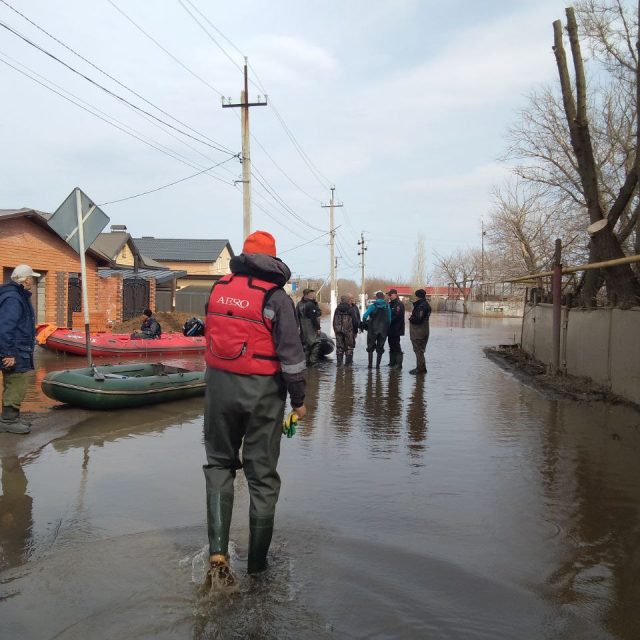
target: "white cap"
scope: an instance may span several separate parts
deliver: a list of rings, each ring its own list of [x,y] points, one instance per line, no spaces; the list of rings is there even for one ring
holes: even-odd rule
[[[40,277],[41,274],[33,271],[33,270],[29,265],[25,264],[20,264],[14,268],[11,277],[12,280],[16,280],[23,279],[29,277]]]

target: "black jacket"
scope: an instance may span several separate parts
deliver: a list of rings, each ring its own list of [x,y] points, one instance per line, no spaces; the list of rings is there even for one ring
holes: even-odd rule
[[[162,333],[160,324],[153,316],[147,318],[142,322],[141,327],[141,331],[147,334],[153,338],[160,338]]]
[[[418,298],[413,304],[413,309],[409,321],[411,324],[418,325],[422,324],[426,321],[428,324],[431,312],[431,308],[426,299]]]
[[[405,333],[405,305],[398,299],[388,302],[391,309],[391,317],[392,315],[390,326],[387,334],[392,337],[397,336],[403,336]]]
[[[281,287],[274,290],[266,302],[263,315],[272,322],[272,333],[275,349],[281,365],[282,377],[290,396],[291,404],[294,408],[304,404],[306,377],[306,358],[299,337],[299,331],[295,309],[291,299]],[[291,278],[291,273],[287,265],[277,258],[264,254],[241,254],[230,260],[230,269],[232,273],[250,275],[282,287]]]
[[[302,299],[298,304],[298,312],[301,318],[305,318],[311,321],[314,329],[319,330],[321,328],[319,319],[322,314],[322,312],[316,300],[308,300]]]

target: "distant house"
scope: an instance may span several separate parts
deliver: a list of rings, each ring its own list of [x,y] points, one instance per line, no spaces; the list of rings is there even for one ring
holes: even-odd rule
[[[186,275],[178,279],[178,288],[193,285],[209,288],[224,275],[229,273],[229,263],[234,254],[229,241],[224,239],[164,239],[152,237],[141,237],[133,240],[142,255],[147,256],[170,270],[186,270]]]
[[[104,277],[119,276],[123,279],[122,306],[122,319],[127,320],[141,313],[147,307],[159,311],[175,311],[175,298],[178,280],[187,276],[187,272],[182,269],[172,269],[142,254],[135,241],[127,231],[125,225],[111,225],[110,232],[100,234],[92,246],[110,258],[112,265],[107,269],[100,269],[100,275]]]

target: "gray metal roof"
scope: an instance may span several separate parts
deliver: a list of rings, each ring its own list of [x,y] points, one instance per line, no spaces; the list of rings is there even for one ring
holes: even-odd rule
[[[111,260],[115,260],[122,248],[126,243],[130,236],[127,232],[108,232],[104,233],[100,233],[90,247],[108,256]]]
[[[165,239],[149,237],[133,238],[141,253],[155,260],[194,262],[214,262],[226,246],[233,257],[234,255],[228,240],[224,239]]]
[[[152,279],[159,283],[168,281],[177,278],[182,278],[187,275],[187,271],[170,270],[166,269],[162,270],[154,269],[139,269],[137,272],[132,269],[112,268],[99,268],[99,276],[105,278],[117,274],[122,276],[124,280],[139,278],[148,279]]]

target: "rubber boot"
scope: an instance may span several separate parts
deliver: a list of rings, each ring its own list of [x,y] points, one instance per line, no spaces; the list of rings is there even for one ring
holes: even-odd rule
[[[5,432],[23,435],[30,433],[30,424],[20,420],[20,411],[10,406],[3,406],[0,421],[0,432]]]
[[[370,370],[373,366],[373,352],[368,352],[368,367]]]
[[[396,355],[396,363],[395,368],[400,369],[402,369],[403,361],[403,352],[398,352]]]
[[[353,354],[352,352],[346,354],[345,362],[345,366],[352,366],[353,362]]]
[[[256,574],[262,572],[267,569],[267,555],[271,541],[273,532],[274,516],[269,517],[250,517],[250,531],[248,561],[247,570],[250,575]]]
[[[391,368],[395,368],[396,364],[396,353],[390,351],[389,354],[389,361],[388,366]]]
[[[233,495],[221,493],[207,493],[207,515],[210,561],[210,567],[204,585],[212,589],[232,587],[236,584],[228,564],[228,555],[229,535],[233,506]],[[212,556],[223,556],[225,560],[213,560]]]
[[[337,366],[341,366],[343,363],[344,354],[342,353],[338,353],[337,355],[336,362]]]
[[[382,352],[377,354],[376,365],[376,369],[379,369],[380,367],[383,356]]]

